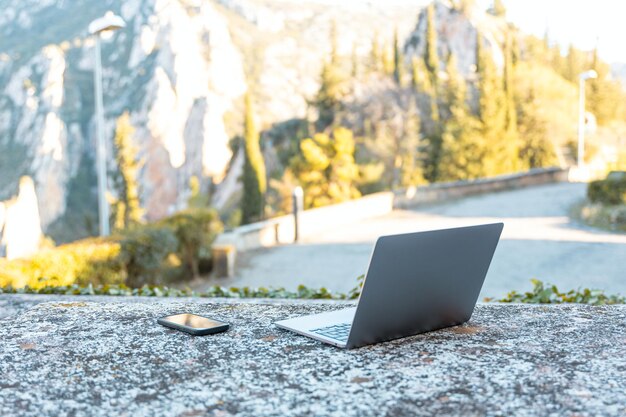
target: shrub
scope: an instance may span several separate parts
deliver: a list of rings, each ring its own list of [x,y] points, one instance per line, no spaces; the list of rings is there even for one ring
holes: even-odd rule
[[[42,251],[30,258],[9,261],[0,259],[0,287],[10,286],[16,288],[27,287],[35,289],[53,286],[116,285],[124,284],[133,287],[166,283],[173,277],[188,277],[190,271],[194,278],[210,270],[211,260],[210,246],[223,227],[215,210],[203,208],[194,208],[177,213],[155,224],[137,225],[108,238],[90,238]]]
[[[594,204],[584,204],[580,208],[579,217],[586,223],[591,226],[607,229],[614,231],[626,231],[626,204],[618,205],[606,206],[598,203]]]
[[[613,172],[604,180],[593,181],[589,185],[587,191],[588,199],[593,203],[600,203],[606,205],[611,205],[626,204],[626,177],[617,175]]]
[[[555,285],[545,284],[541,281],[535,279],[531,280],[534,288],[529,292],[521,294],[515,291],[509,292],[505,298],[496,301],[507,303],[555,304],[566,303],[571,303],[597,305],[616,304],[622,304],[626,303],[626,298],[618,295],[607,295],[601,290],[593,290],[588,288],[563,292],[559,291]]]
[[[178,243],[176,252],[188,271],[192,274],[193,278],[197,278],[201,272],[206,272],[210,268],[211,254],[211,245],[219,233],[223,231],[223,225],[216,210],[207,208],[191,208],[175,214],[161,221],[161,224],[169,228],[173,232],[177,239]]]
[[[106,284],[119,284],[124,282],[126,275],[123,265],[119,258],[120,250],[120,244],[112,238],[89,238],[54,248],[41,251],[29,259],[20,259],[12,261],[3,260],[0,264],[0,285],[10,285],[16,287],[28,286],[32,288],[40,288],[52,285],[62,286],[74,284],[83,285],[90,283],[95,285]]]
[[[142,225],[130,229],[122,234],[119,239],[121,249],[119,259],[126,269],[126,285],[133,287],[139,287],[145,284],[153,284],[162,282],[165,272],[169,269],[166,261],[170,255],[177,250],[178,242],[172,230],[168,228],[154,225]]]

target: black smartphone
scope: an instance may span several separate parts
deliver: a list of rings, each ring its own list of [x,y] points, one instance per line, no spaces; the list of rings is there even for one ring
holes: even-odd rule
[[[158,323],[164,326],[182,331],[194,335],[202,335],[213,334],[223,332],[229,329],[229,324],[217,320],[202,316],[188,313],[183,313],[162,317],[157,320]]]

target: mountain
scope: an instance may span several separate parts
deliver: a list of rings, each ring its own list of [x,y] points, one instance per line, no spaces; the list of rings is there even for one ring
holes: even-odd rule
[[[116,118],[127,109],[136,130],[134,138],[144,164],[140,175],[141,199],[149,219],[156,219],[184,206],[189,193],[188,184],[191,175],[200,177],[203,189],[214,189],[214,203],[225,204],[237,190],[241,156],[234,158],[228,142],[241,132],[242,96],[252,82],[262,128],[307,114],[307,103],[317,89],[322,60],[328,55],[331,21],[339,28],[339,50],[348,56],[354,47],[359,55],[366,55],[374,33],[389,39],[395,27],[405,36],[413,26],[420,7],[411,2],[330,4],[324,1],[204,0],[105,0],[97,2],[85,0],[0,0],[0,201],[16,195],[20,176],[27,175],[34,179],[42,227],[57,240],[71,240],[94,232],[97,221],[94,162],[95,158],[93,73],[94,41],[87,33],[87,24],[110,10],[123,17],[128,27],[103,37],[102,51],[105,121],[109,172],[114,173],[112,141]]]

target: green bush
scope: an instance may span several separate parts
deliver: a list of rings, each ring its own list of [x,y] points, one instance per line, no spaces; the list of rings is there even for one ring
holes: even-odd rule
[[[192,274],[193,278],[197,278],[202,273],[206,272],[210,269],[211,253],[211,245],[219,233],[223,232],[223,225],[216,210],[207,208],[191,208],[175,214],[161,221],[162,225],[172,230],[177,240],[177,246],[176,253],[185,267],[188,273]]]
[[[626,204],[608,206],[598,203],[581,205],[578,213],[574,213],[590,226],[602,228],[614,231],[621,231],[626,232]]]
[[[132,287],[167,283],[174,278],[187,279],[209,271],[211,263],[211,245],[223,227],[215,210],[203,208],[194,208],[177,213],[157,223],[145,225],[137,225],[108,238],[89,238],[53,248],[40,251],[31,258],[8,261],[0,259],[0,287],[10,286],[16,288],[26,287],[36,289],[53,286],[65,287],[73,285],[126,285]]]
[[[606,205],[613,205],[626,204],[626,177],[615,175],[612,173],[604,180],[600,180],[591,182],[588,187],[587,192],[588,199],[593,203],[600,203]]]
[[[32,288],[40,288],[53,285],[63,286],[72,284],[85,285],[91,283],[95,285],[106,284],[122,284],[127,276],[124,266],[119,257],[120,253],[120,243],[111,238],[89,238],[54,248],[41,251],[29,259],[20,259],[12,261],[3,260],[0,264],[0,286],[10,285],[16,287],[28,286]]]
[[[119,258],[126,270],[126,284],[131,287],[139,287],[145,284],[163,283],[164,273],[168,271],[167,258],[177,250],[178,242],[172,230],[168,228],[152,225],[133,227],[118,238],[121,248]]]
[[[529,292],[521,294],[515,291],[510,292],[505,298],[496,301],[507,303],[555,304],[566,303],[588,304],[592,305],[621,304],[626,303],[626,298],[618,295],[607,295],[601,290],[593,290],[588,288],[563,292],[559,291],[555,285],[545,284],[541,281],[534,279],[531,281],[533,285],[533,289]]]

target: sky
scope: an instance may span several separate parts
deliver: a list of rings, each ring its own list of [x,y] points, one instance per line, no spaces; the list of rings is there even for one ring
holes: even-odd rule
[[[626,63],[626,0],[502,0],[507,10],[507,18],[527,33],[543,37],[547,26],[549,39],[566,48],[571,43],[581,49],[593,49],[597,42],[600,56],[609,63],[620,62]],[[479,4],[486,7],[492,4],[491,0],[479,0]]]

